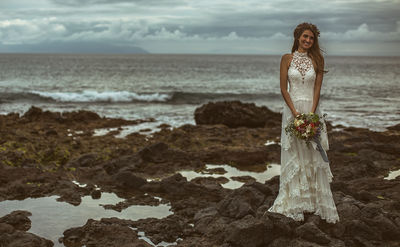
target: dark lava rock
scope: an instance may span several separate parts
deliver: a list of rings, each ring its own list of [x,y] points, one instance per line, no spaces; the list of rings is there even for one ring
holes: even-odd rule
[[[101,191],[99,190],[93,190],[91,193],[92,200],[93,199],[100,199],[101,197]]]
[[[168,177],[164,179],[160,182],[160,187],[161,191],[155,191],[157,192],[168,193],[167,198],[188,198],[194,195],[197,197],[202,197],[202,200],[208,200],[208,203],[220,200],[224,191],[223,191],[221,186],[207,186],[207,187],[196,184],[197,183],[188,182],[186,178],[179,173],[175,174],[175,175]]]
[[[255,215],[257,209],[263,202],[266,196],[262,192],[252,187],[248,186],[244,186],[240,188],[233,191],[224,198],[218,205],[218,210],[221,215],[232,218],[238,219],[243,217],[249,214]]]
[[[93,121],[100,120],[101,118],[97,113],[89,111],[83,110],[78,110],[80,111],[66,112],[65,112],[62,114],[64,118],[68,119],[69,121],[76,122],[81,122],[81,123]]]
[[[4,223],[12,226],[14,229],[22,231],[28,231],[31,227],[31,222],[29,218],[27,217],[32,215],[30,212],[26,211],[16,210],[18,211],[14,211],[7,215],[0,218],[0,223]]]
[[[389,130],[393,130],[400,131],[400,124],[396,124],[398,125],[391,126],[387,128]]]
[[[311,242],[314,242],[320,244],[327,244],[331,241],[326,233],[325,233],[318,228],[314,223],[310,222],[302,225],[297,228],[296,227],[295,233],[300,237]]]
[[[88,154],[84,154],[68,163],[67,164],[68,167],[90,167],[95,165],[97,160],[98,160],[99,156],[97,153],[86,153]]]
[[[124,225],[89,219],[85,225],[81,227],[72,228],[64,231],[64,236],[60,239],[66,247],[84,246],[98,246],[119,247],[138,246],[144,247],[148,247],[152,246],[143,240],[139,240],[136,232],[129,227]]]
[[[113,178],[114,183],[117,187],[126,189],[127,190],[136,190],[141,189],[139,188],[148,182],[145,179],[140,177],[136,175],[132,172],[128,170],[121,170],[121,171],[114,175]]]
[[[166,157],[162,157],[164,156],[159,154],[161,154],[167,150],[168,150],[168,145],[162,142],[160,142],[146,147],[139,151],[139,155],[144,161],[155,162],[164,162]]]
[[[255,247],[260,246],[264,243],[264,239],[268,237],[269,233],[268,230],[271,230],[273,226],[272,221],[268,226],[264,221],[255,218],[251,215],[248,215],[238,220],[231,223],[226,230],[226,242],[238,247],[240,246],[247,247]]]
[[[268,152],[268,147],[264,147],[260,146],[262,147],[246,148],[234,149],[216,148],[213,150],[208,152],[206,157],[204,157],[205,160],[210,162],[217,161],[220,163],[226,163],[233,162],[240,166],[248,166],[258,164],[264,164],[268,161],[276,159],[273,157],[274,153]]]
[[[195,222],[203,218],[208,217],[214,217],[219,214],[218,213],[217,209],[214,207],[207,207],[209,208],[205,208],[199,211],[195,214],[194,218],[193,218]]]
[[[61,122],[62,120],[61,114],[58,112],[43,111],[42,109],[34,106],[30,106],[32,107],[21,117],[25,120],[32,121],[47,120],[51,120]]]
[[[31,222],[28,216],[31,216],[31,213],[27,211],[20,211],[18,210],[0,218],[0,246],[3,247],[51,247],[54,245],[52,241],[42,238],[31,233],[25,232],[31,228]]]
[[[184,229],[188,226],[186,222],[182,217],[175,215],[171,215],[161,219],[156,219],[152,218],[148,219],[142,219],[134,222],[133,226],[138,228],[138,230],[146,233],[146,237],[150,238],[152,242],[156,245],[163,241],[172,243],[176,241],[178,238],[182,237]]]
[[[253,128],[263,127],[271,123],[274,125],[279,121],[281,114],[273,112],[266,107],[265,106],[261,107],[256,106],[254,103],[243,103],[239,101],[224,101],[222,102],[211,102],[203,105],[195,110],[195,120],[197,125],[204,124],[223,124],[229,127],[234,128],[243,126]]]

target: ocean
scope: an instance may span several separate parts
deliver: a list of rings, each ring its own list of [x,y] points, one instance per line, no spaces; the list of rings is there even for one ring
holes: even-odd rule
[[[130,119],[156,118],[157,122],[170,124],[175,127],[185,124],[194,124],[194,109],[210,101],[238,100],[245,102],[267,107],[274,111],[281,111],[284,102],[280,93],[279,80],[279,72],[280,56],[254,55],[211,55],[135,54],[120,55],[56,54],[0,54],[0,114],[15,112],[22,114],[33,105],[45,110],[58,111],[91,110],[102,116]],[[400,123],[400,57],[351,57],[325,56],[326,72],[321,92],[320,107],[332,124],[367,128],[378,131],[384,131],[386,127]]]

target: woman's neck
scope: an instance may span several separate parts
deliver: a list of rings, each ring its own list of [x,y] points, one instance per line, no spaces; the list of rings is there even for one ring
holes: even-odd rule
[[[297,51],[300,53],[307,53],[307,50],[302,49],[301,47],[298,47]]]

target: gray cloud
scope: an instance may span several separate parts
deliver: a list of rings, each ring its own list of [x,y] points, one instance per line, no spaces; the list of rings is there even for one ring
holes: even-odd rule
[[[98,4],[103,5],[107,5],[120,4],[122,3],[138,5],[149,6],[155,6],[153,5],[162,6],[167,6],[180,5],[185,4],[185,0],[51,0],[51,3],[52,2],[59,5],[72,6],[77,6],[75,7],[84,6],[90,6]]]
[[[398,0],[376,1],[372,0],[360,1],[330,1],[323,2],[314,0],[294,1],[267,1],[255,0],[241,1],[225,0],[213,1],[209,0],[197,1],[174,0],[170,1],[142,0],[37,0],[37,6],[22,3],[26,0],[17,3],[6,0],[0,4],[0,43],[7,45],[39,44],[49,42],[110,42],[129,45],[133,43],[141,45],[150,52],[178,52],[184,41],[186,48],[181,52],[199,51],[210,52],[222,49],[217,47],[229,41],[229,46],[223,47],[225,51],[235,53],[239,51],[257,52],[275,48],[276,52],[281,53],[279,41],[290,42],[292,38],[292,31],[297,24],[305,21],[317,24],[321,31],[321,40],[334,51],[340,42],[352,43],[363,42],[375,43],[383,53],[392,54],[392,50],[400,47],[400,20],[398,16],[400,5]],[[364,50],[370,52],[370,46]],[[381,43],[392,43],[388,46]]]

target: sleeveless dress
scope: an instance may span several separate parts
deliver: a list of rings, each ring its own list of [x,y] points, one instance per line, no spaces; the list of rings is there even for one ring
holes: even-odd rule
[[[281,150],[281,169],[279,193],[274,203],[267,211],[283,214],[297,221],[304,221],[304,211],[318,215],[327,222],[332,223],[339,221],[339,218],[330,187],[330,183],[333,176],[330,169],[329,163],[323,161],[320,153],[316,150],[315,146],[308,147],[305,142],[294,137],[293,138],[287,135],[284,130],[289,121],[293,120],[293,116],[289,108],[285,102],[282,115]],[[316,75],[311,58],[308,57],[307,53],[302,53],[295,51],[288,70],[289,93],[296,110],[300,113],[308,113],[311,111],[313,102],[313,94]],[[322,119],[322,122],[325,127],[321,134],[321,144],[325,151],[329,149],[328,141],[325,123]],[[319,105],[315,112],[321,116]]]

